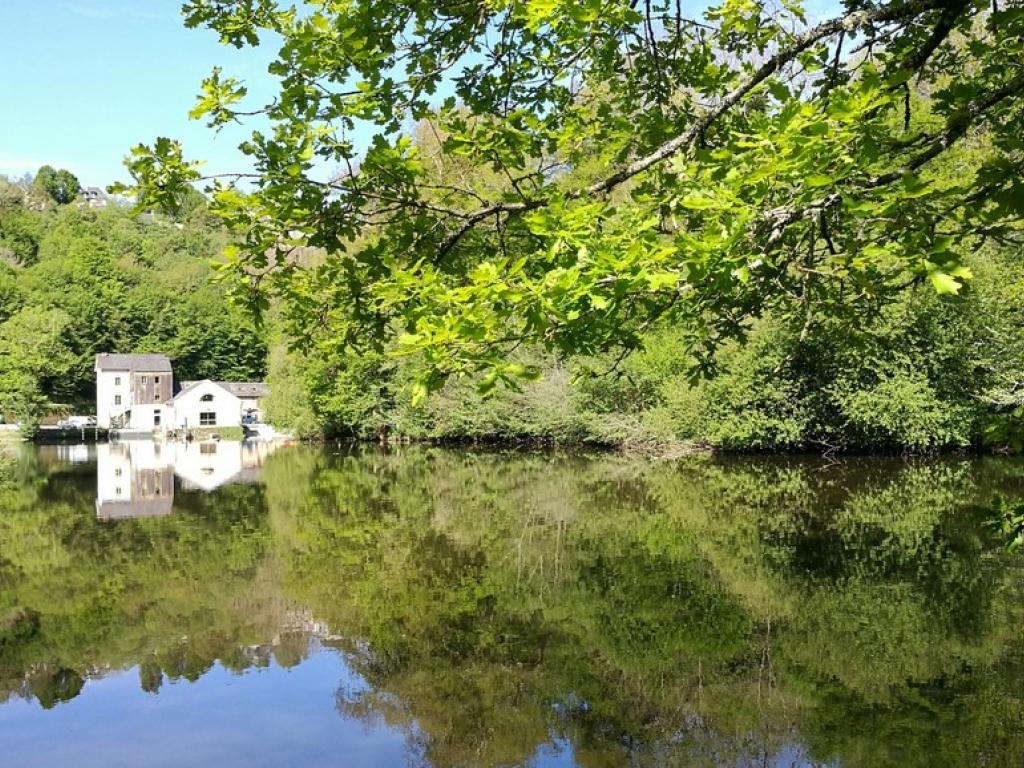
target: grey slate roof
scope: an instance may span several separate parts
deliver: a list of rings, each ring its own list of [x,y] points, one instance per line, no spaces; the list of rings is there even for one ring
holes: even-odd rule
[[[211,383],[216,385],[238,398],[260,398],[269,395],[269,386],[262,382],[231,382],[211,381]],[[204,381],[182,381],[180,390],[175,397],[179,397]]]
[[[269,393],[269,389],[268,385],[262,382],[214,382],[232,394],[240,398],[258,398],[267,396]]]
[[[170,373],[172,371],[170,359],[166,355],[156,354],[114,354],[104,353],[96,355],[96,366],[97,370],[121,371],[162,372]]]

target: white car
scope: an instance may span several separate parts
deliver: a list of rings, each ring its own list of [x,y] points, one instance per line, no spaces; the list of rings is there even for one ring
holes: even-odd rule
[[[66,429],[96,427],[96,421],[95,417],[89,416],[69,416],[69,417],[57,423],[57,427]]]

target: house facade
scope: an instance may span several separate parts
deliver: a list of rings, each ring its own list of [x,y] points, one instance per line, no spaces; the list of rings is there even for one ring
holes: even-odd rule
[[[269,391],[265,384],[254,382],[220,382],[205,380],[193,382],[184,382],[179,392],[174,399],[174,429],[184,429],[233,426],[256,423],[262,420],[261,401]]]
[[[262,419],[261,401],[270,391],[263,382],[242,382],[188,381],[175,386],[170,359],[163,355],[137,355],[101,354],[96,357],[97,394],[96,417],[99,428],[145,432],[233,427],[259,423]]]
[[[98,208],[105,207],[108,203],[108,199],[102,190],[97,187],[88,187],[80,190],[80,196],[82,204],[87,207],[94,208]]]
[[[96,418],[98,427],[106,429],[160,429],[165,427],[167,403],[172,400],[174,391],[173,374],[170,359],[164,355],[152,354],[100,354],[96,356],[95,368],[97,383]]]

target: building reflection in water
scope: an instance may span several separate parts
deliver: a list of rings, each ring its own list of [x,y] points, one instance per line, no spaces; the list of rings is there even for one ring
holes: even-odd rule
[[[53,451],[58,461],[73,464],[84,464],[89,462],[92,458],[91,445],[83,443],[77,444],[58,444],[53,447]]]
[[[250,483],[258,481],[264,459],[277,447],[276,443],[264,441],[235,441],[168,443],[146,440],[107,443],[96,446],[97,478],[96,511],[99,519],[113,519],[160,516],[172,512],[176,476],[182,489],[210,491],[228,483]]]

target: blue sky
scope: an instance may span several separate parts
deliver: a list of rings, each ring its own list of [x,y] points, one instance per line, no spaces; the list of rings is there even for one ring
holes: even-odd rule
[[[248,164],[236,147],[249,131],[239,126],[226,126],[219,135],[187,116],[203,79],[216,64],[247,83],[251,105],[267,103],[272,95],[273,82],[265,72],[275,47],[237,50],[220,44],[216,34],[206,29],[186,30],[180,15],[181,0],[0,0],[0,175],[15,176],[35,172],[44,162],[73,171],[85,186],[105,186],[115,180],[128,180],[121,161],[131,146],[163,135],[182,140],[187,158],[206,160],[205,174],[248,170]],[[806,4],[813,19],[835,10],[836,0],[809,0]],[[695,0],[694,10],[707,6],[707,0]]]
[[[207,159],[207,172],[235,171],[246,164],[236,148],[246,131],[228,127],[219,135],[187,117],[202,80],[215,64],[223,66],[226,73],[245,79],[255,97],[268,96],[265,68],[274,48],[237,50],[220,44],[215,33],[205,29],[186,30],[180,16],[180,0],[0,0],[0,174],[16,176],[35,171],[43,163],[69,168],[86,185],[104,186],[117,179],[128,180],[120,162],[132,145],[165,135],[183,140],[188,157]]]

